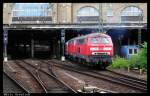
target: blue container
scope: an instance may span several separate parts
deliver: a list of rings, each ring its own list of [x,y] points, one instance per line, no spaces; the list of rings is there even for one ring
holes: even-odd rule
[[[121,46],[121,55],[124,57],[128,59],[130,59],[132,55],[137,55],[139,51],[139,49],[138,45],[123,45],[125,46]]]

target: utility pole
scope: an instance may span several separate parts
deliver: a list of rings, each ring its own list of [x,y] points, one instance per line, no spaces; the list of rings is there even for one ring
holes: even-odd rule
[[[103,15],[102,12],[103,14],[102,4],[101,2],[101,21],[102,33],[104,31],[103,28]]]
[[[99,3],[99,11],[98,9],[99,16],[98,20],[99,19],[98,21],[99,25],[99,32],[103,32],[103,22],[102,18],[103,20],[102,15],[102,3]]]

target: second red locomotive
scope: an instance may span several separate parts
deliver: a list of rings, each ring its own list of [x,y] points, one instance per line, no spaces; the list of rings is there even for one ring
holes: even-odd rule
[[[113,44],[110,36],[107,35],[102,33],[92,33],[90,34],[74,38],[66,42],[66,49],[65,47],[66,52],[66,56],[69,58],[79,62],[83,64],[86,64],[90,66],[97,66],[103,69],[104,69],[109,65],[112,63],[113,49]]]

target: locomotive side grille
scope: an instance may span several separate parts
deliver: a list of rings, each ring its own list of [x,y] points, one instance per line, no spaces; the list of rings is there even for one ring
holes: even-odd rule
[[[99,60],[105,58],[111,58],[111,56],[109,55],[93,55],[89,56],[90,59]]]

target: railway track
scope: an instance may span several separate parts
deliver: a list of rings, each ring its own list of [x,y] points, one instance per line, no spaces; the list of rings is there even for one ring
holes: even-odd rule
[[[133,88],[137,90],[139,90],[143,92],[147,92],[147,85],[146,81],[141,80],[139,79],[124,75],[118,73],[118,74],[110,70],[106,70],[106,72],[103,72],[103,73],[92,70],[90,70],[87,68],[83,68],[70,66],[65,64],[63,64],[59,62],[57,62],[53,60],[46,62],[45,60],[44,63],[48,63],[48,64],[50,63],[54,65],[52,66],[55,66],[65,69],[76,72],[82,74],[96,78],[105,80],[111,82],[123,85],[128,87]],[[108,72],[110,73],[108,74],[103,74],[107,72]],[[113,72],[113,76],[112,74]]]
[[[36,71],[34,72],[34,71],[31,71],[27,68],[21,65],[21,63],[17,60],[16,59],[15,64],[16,64],[25,70],[29,73],[30,73],[30,74],[36,81],[40,86],[40,88],[38,89],[43,90],[40,92],[45,93],[47,93],[47,91],[40,80],[39,79],[36,75],[36,73],[35,72],[38,72]],[[31,93],[31,92],[30,91],[30,93]]]
[[[58,79],[52,71],[52,69],[49,73],[41,69],[41,65],[39,62],[36,68],[33,64],[32,64],[28,62],[24,61],[23,62],[21,61],[18,62],[22,63],[21,67],[22,66],[23,67],[27,67],[25,68],[33,72],[37,72],[35,73],[38,79],[39,80],[46,91],[46,93],[77,93],[77,92],[65,83]],[[24,63],[24,66],[23,64]]]
[[[8,64],[10,65],[5,66],[7,65],[3,66],[5,67],[4,73],[5,72],[17,82],[25,89],[29,92],[27,93],[43,93],[44,91],[41,84],[40,84],[38,80],[34,74],[23,67],[16,61],[13,61],[15,62]],[[11,69],[6,69],[10,67],[11,67]],[[13,72],[12,70],[13,68]],[[10,70],[12,71],[9,71]]]
[[[9,74],[4,71],[3,70],[3,75],[4,75],[12,81],[17,87],[18,88],[24,93],[29,93],[29,89],[28,91],[24,86],[21,85],[23,84],[21,84],[16,80],[9,75]],[[4,90],[4,89],[3,88],[3,90]]]
[[[115,75],[115,77],[120,79],[125,80],[130,82],[131,81],[132,83],[136,82],[134,83],[139,83],[139,84],[147,86],[147,81],[142,79],[140,79],[133,77],[123,74],[113,71],[109,69],[107,69],[103,72],[104,71],[98,71],[92,70],[88,68],[87,69],[97,74],[100,74],[101,76],[101,73],[107,74],[106,73],[109,75]],[[75,67],[79,68],[82,66],[78,67],[80,66],[76,66]],[[68,64],[69,62],[69,64],[72,62],[67,61]],[[73,64],[76,65],[78,64]]]
[[[146,86],[147,86],[147,81],[145,80],[140,79],[126,75],[113,71],[109,69],[106,70],[106,71],[112,74],[118,75],[118,78],[121,79],[133,82]]]
[[[93,75],[94,74],[101,76],[107,77],[114,80],[118,82],[120,82],[120,84],[128,86],[132,88],[138,89],[139,90],[145,92],[147,91],[147,83],[145,82],[140,82],[142,81],[136,78],[132,79],[134,78],[131,78],[128,76],[125,77],[120,74],[109,72],[111,71],[106,71],[102,73],[103,72],[91,71]]]
[[[99,88],[97,87],[91,86],[87,86],[83,89],[77,90],[77,94],[78,92],[81,93],[79,92],[84,93],[117,93],[114,91],[108,90]],[[54,69],[52,64],[48,64],[44,62],[42,61],[44,60],[38,60],[38,63],[42,65],[43,68],[41,69],[46,70],[46,68],[49,68],[52,74],[54,74],[54,76],[58,76],[52,71]],[[48,67],[48,65],[49,65],[49,66]],[[90,90],[91,90],[91,91],[90,92]]]

